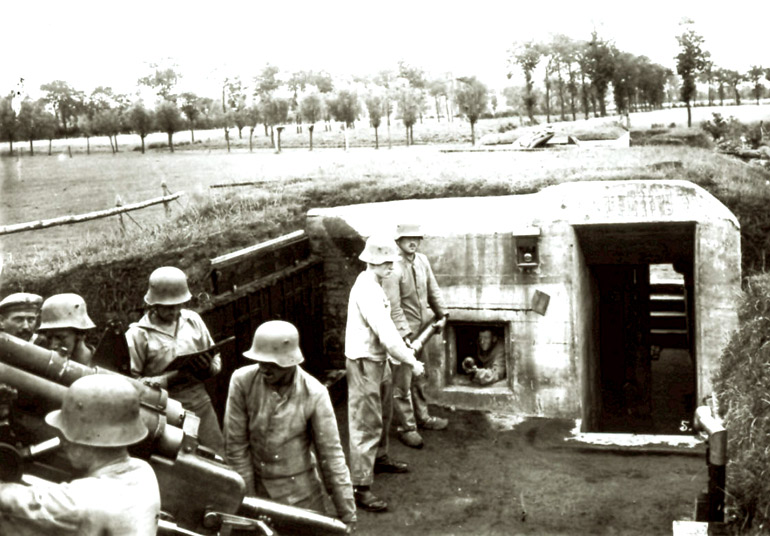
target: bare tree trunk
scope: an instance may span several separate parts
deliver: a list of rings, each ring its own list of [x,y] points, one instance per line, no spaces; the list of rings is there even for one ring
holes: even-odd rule
[[[195,142],[194,134],[194,130],[191,126],[190,130],[191,134],[191,143],[194,144]]]
[[[313,125],[309,125],[308,129],[309,131],[309,150],[312,151],[313,149],[313,139],[314,123]]]
[[[390,126],[391,128],[390,115],[390,111],[388,111],[387,118],[387,126],[388,144],[388,148],[391,149],[392,147],[391,133]],[[390,104],[388,101],[388,110],[390,110]]]
[[[375,148],[377,149],[379,148],[378,141],[378,129],[379,128],[375,127]]]
[[[271,124],[270,129],[271,146],[275,147],[275,139],[273,126]]]
[[[225,127],[225,137],[227,149],[228,154],[230,151],[230,145],[229,132],[229,128]]]
[[[249,140],[249,151],[251,154],[253,146],[253,141],[252,143],[253,137],[254,127],[250,127]]]
[[[471,124],[472,142],[472,146],[475,146],[475,121],[471,121],[470,124]]]
[[[115,151],[116,153],[119,152],[117,136],[117,134],[113,135],[115,147]]]
[[[406,130],[406,146],[409,147],[409,128],[407,125]]]
[[[238,126],[238,131],[239,139],[242,139],[242,126]]]
[[[145,154],[145,135],[140,135],[141,143],[141,150],[142,154]]]
[[[410,140],[411,145],[414,145],[413,132],[413,126],[412,124],[409,128],[409,132]]]
[[[30,156],[34,156],[34,152],[33,141],[32,139],[29,140],[30,148]]]
[[[686,103],[687,111],[688,124],[688,128],[692,126],[691,113],[691,107],[689,99]]]
[[[170,132],[166,133],[168,134],[168,142],[171,154],[172,153],[174,152],[173,141],[173,132],[168,131]]]
[[[110,144],[112,154],[115,154],[115,148],[112,140],[112,136],[110,135],[108,135],[108,140]]]
[[[53,139],[49,138],[49,145],[48,152],[48,156],[51,156],[52,154],[52,140]]]

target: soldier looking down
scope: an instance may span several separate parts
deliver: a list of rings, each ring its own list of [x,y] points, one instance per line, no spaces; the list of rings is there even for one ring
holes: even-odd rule
[[[176,267],[167,266],[156,269],[149,277],[149,287],[144,299],[149,308],[139,321],[130,325],[126,335],[131,362],[131,374],[168,390],[171,397],[182,403],[183,407],[200,418],[198,437],[200,443],[224,457],[224,442],[217,417],[203,381],[219,373],[221,369],[220,355],[205,352],[215,344],[207,327],[198,313],[183,307],[191,298],[185,273]],[[177,357],[188,354],[195,354],[180,369],[167,370]]]
[[[7,296],[0,302],[0,332],[4,332],[29,342],[30,341],[37,327],[39,317],[40,307],[42,303],[42,297],[36,294],[26,293],[15,293]]]
[[[370,488],[374,472],[404,473],[408,471],[407,464],[390,459],[388,455],[388,437],[392,413],[392,380],[388,354],[406,367],[410,367],[415,375],[423,374],[424,369],[399,334],[391,318],[390,303],[383,290],[382,282],[393,273],[393,263],[398,259],[397,246],[391,237],[370,236],[359,259],[367,263],[367,269],[359,274],[350,292],[345,338],[346,374],[348,385],[348,410],[351,476],[357,505],[364,510],[379,512],[387,510],[387,502],[374,495]]]
[[[126,379],[117,375],[98,374],[86,376],[75,381],[65,393],[62,408],[46,415],[46,422],[58,430],[62,448],[72,467],[83,473],[82,477],[60,484],[37,481],[32,485],[13,483],[0,483],[0,534],[19,536],[31,534],[45,534],[89,536],[154,536],[157,530],[160,502],[158,483],[152,468],[146,462],[128,456],[127,447],[143,440],[148,432],[141,418],[138,392]]]
[[[43,302],[40,315],[40,327],[38,328],[36,344],[57,352],[62,356],[87,366],[91,365],[94,349],[86,343],[86,333],[96,327],[88,315],[85,302],[82,297],[76,294],[68,293],[51,296]]]
[[[224,427],[227,461],[244,479],[247,493],[290,505],[325,513],[325,488],[330,491],[338,517],[351,528],[356,523],[356,512],[350,476],[341,444],[333,407],[327,389],[299,366],[304,360],[299,344],[299,335],[295,325],[277,320],[264,323],[257,328],[251,349],[242,355],[258,363],[235,370],[231,378],[226,409]]]
[[[399,256],[394,266],[393,275],[384,281],[383,286],[391,303],[391,316],[400,334],[408,344],[431,323],[434,315],[438,321],[447,314],[443,297],[427,257],[418,251],[424,235],[418,224],[398,224],[396,236]],[[393,372],[393,383],[394,413],[399,439],[406,445],[413,448],[422,448],[423,440],[417,429],[442,430],[449,424],[446,419],[430,415],[425,394],[426,376],[414,377],[410,366],[395,365]],[[424,349],[415,356],[424,364],[426,351]]]

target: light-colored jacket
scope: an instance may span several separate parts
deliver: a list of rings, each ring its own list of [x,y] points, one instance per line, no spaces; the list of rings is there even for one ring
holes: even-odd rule
[[[293,381],[286,389],[279,392],[265,382],[257,364],[240,368],[231,376],[225,415],[224,430],[227,458],[229,465],[240,474],[246,483],[247,494],[255,494],[255,481],[258,480],[273,500],[291,505],[299,503],[324,491],[317,475],[319,470],[331,495],[339,517],[345,522],[355,521],[355,506],[350,476],[340,441],[336,419],[327,388],[298,366]]]
[[[394,270],[392,275],[383,281],[383,287],[390,301],[392,309],[391,315],[400,335],[404,337],[410,335],[413,339],[431,320],[431,311],[438,317],[443,316],[446,310],[446,306],[441,292],[427,257],[417,251],[411,261],[404,252],[399,250],[400,259],[394,265]]]
[[[18,536],[31,534],[54,535],[100,536],[106,534],[113,536],[152,536],[156,535],[160,508],[160,494],[154,471],[144,460],[126,457],[101,468],[82,478],[60,484],[42,483],[31,486],[13,483],[5,484],[0,483],[0,534]]]
[[[159,376],[177,356],[207,349],[215,344],[208,329],[199,314],[191,310],[181,309],[176,333],[166,331],[152,322],[149,314],[145,314],[139,321],[130,325],[126,335],[127,343],[131,360],[131,374],[135,377],[150,378]],[[178,383],[168,387],[170,394],[184,403],[198,403],[204,396],[208,399],[203,383],[190,375],[185,375]],[[221,360],[218,354],[211,362],[209,373],[213,376],[221,371]]]
[[[382,287],[373,272],[368,270],[360,273],[351,290],[349,299],[345,338],[345,354],[348,359],[368,358],[377,361],[384,361],[389,354],[399,361],[408,363],[414,360],[413,354],[406,346],[391,317],[391,304]]]

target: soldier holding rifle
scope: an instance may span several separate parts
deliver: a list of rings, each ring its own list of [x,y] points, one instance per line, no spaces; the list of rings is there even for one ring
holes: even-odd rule
[[[219,373],[221,369],[220,355],[207,351],[214,346],[214,342],[204,322],[197,313],[183,307],[192,297],[188,288],[186,274],[176,267],[167,266],[156,269],[150,276],[148,291],[143,299],[150,309],[138,322],[131,324],[126,334],[127,343],[131,360],[131,372],[134,377],[138,377],[167,389],[171,397],[182,403],[183,407],[200,418],[198,437],[200,444],[224,456],[224,442],[215,411],[204,385],[203,381]],[[178,357],[191,354],[188,359]]]

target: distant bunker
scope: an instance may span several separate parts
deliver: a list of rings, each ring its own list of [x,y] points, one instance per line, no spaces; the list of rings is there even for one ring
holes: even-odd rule
[[[712,393],[711,378],[730,335],[737,326],[737,298],[740,292],[740,230],[736,217],[709,193],[688,181],[591,181],[557,184],[532,195],[399,201],[310,210],[306,219],[313,252],[325,260],[324,309],[326,353],[339,364],[344,362],[344,334],[348,296],[354,279],[365,266],[357,259],[367,236],[377,232],[392,232],[398,222],[420,223],[426,236],[420,249],[429,258],[451,314],[443,334],[433,337],[426,348],[431,402],[447,407],[495,411],[518,415],[581,419],[583,432],[674,433],[684,431],[696,405]],[[506,378],[488,386],[476,386],[460,365],[464,357],[476,355],[479,330],[490,329],[504,343]]]

